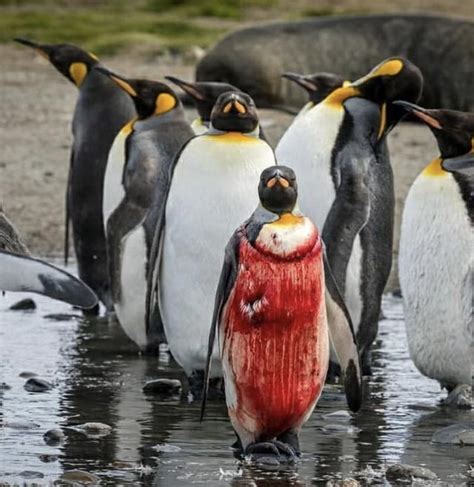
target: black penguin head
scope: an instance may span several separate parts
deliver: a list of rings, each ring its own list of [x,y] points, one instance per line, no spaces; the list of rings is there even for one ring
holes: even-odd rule
[[[430,128],[437,140],[442,159],[453,158],[466,154],[473,151],[474,133],[474,113],[440,109],[426,109],[411,103],[404,101],[397,101],[393,103],[411,113],[425,123]]]
[[[281,75],[281,76],[294,82],[306,90],[310,101],[316,104],[320,102],[336,89],[343,86],[345,82],[344,78],[336,74],[323,72],[310,74],[311,75],[305,75],[288,72]]]
[[[86,77],[94,67],[99,64],[98,58],[93,54],[87,52],[76,46],[69,44],[41,44],[22,38],[15,38],[14,41],[32,48],[51,63],[57,70],[79,88]]]
[[[192,98],[200,117],[203,122],[208,122],[210,121],[212,109],[220,95],[229,91],[240,92],[240,90],[231,84],[219,82],[187,82],[172,76],[165,76],[166,79],[179,86],[187,94]]]
[[[228,132],[231,131],[246,133],[254,132],[258,126],[258,117],[256,107],[252,98],[245,93],[232,91],[220,95],[217,100],[211,112],[211,124],[215,129]]]
[[[97,70],[111,79],[132,98],[137,112],[138,119],[145,119],[155,115],[162,115],[171,111],[180,105],[179,99],[171,88],[167,85],[161,82],[139,79],[128,79],[118,75],[102,67],[96,67]]]
[[[258,190],[260,201],[264,208],[276,214],[280,215],[286,213],[292,212],[297,202],[297,185],[295,173],[291,168],[284,166],[272,166],[262,171]]]

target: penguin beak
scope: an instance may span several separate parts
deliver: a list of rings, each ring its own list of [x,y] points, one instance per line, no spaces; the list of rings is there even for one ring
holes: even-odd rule
[[[180,87],[183,91],[193,98],[202,101],[206,100],[205,99],[204,95],[201,93],[195,84],[188,82],[172,76],[165,76],[165,79],[171,82]]]
[[[285,178],[283,177],[279,171],[275,172],[275,176],[268,180],[267,184],[267,188],[272,188],[276,185],[278,184],[280,186],[284,188],[288,188],[290,185],[289,181]]]
[[[122,89],[132,97],[137,97],[138,95],[136,91],[133,87],[128,80],[102,67],[94,67],[97,71],[107,76],[111,79]]]
[[[280,76],[294,82],[305,89],[310,92],[314,92],[318,90],[318,88],[315,84],[311,82],[303,75],[295,73],[289,72],[285,72]]]
[[[432,128],[440,130],[443,128],[439,121],[431,115],[429,110],[423,108],[411,103],[402,100],[398,100],[393,102],[394,105],[400,106],[406,110],[414,115],[425,123]]]
[[[41,56],[49,61],[49,55],[48,51],[50,50],[49,46],[39,44],[33,41],[23,38],[14,38],[13,40],[21,44],[29,47],[35,50]]]
[[[223,113],[229,113],[232,109],[237,112],[241,114],[245,114],[247,113],[247,109],[245,105],[244,105],[240,102],[238,100],[234,99],[226,104],[223,109]]]

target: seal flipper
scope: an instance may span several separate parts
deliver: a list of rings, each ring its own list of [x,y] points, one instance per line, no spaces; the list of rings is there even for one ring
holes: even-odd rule
[[[210,331],[203,388],[200,421],[203,421],[208,390],[212,356],[217,329],[221,320],[223,309],[233,287],[237,276],[238,264],[238,254],[243,226],[234,233],[226,247],[223,266],[216,292],[214,309]]]
[[[52,265],[40,260],[31,257],[14,254],[0,250],[0,289],[3,291],[26,292],[33,292],[66,302],[72,305],[87,309],[92,308],[97,305],[98,301],[97,297],[92,290],[79,279],[64,271]]]
[[[350,316],[333,275],[327,257],[326,252],[324,252],[324,259],[326,294],[325,292],[328,325],[330,337],[343,372],[345,391],[348,405],[351,410],[355,412],[360,409],[362,401],[362,379],[360,361],[357,344]]]

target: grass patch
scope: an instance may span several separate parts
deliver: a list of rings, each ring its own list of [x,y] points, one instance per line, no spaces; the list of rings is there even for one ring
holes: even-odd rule
[[[197,45],[206,47],[217,39],[224,31],[223,29],[195,25],[190,21],[181,20],[162,16],[156,13],[134,10],[119,11],[107,9],[55,9],[51,10],[23,9],[19,10],[7,8],[0,11],[0,42],[6,42],[17,36],[30,38],[48,43],[57,43],[62,42],[75,43],[98,54],[110,54],[121,48],[136,42],[145,42],[162,46],[166,48],[181,48],[188,45]]]

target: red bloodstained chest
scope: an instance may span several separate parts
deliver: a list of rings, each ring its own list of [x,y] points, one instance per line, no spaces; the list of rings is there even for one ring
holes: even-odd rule
[[[327,328],[324,295],[324,276],[321,241],[315,228],[314,233],[289,257],[274,255],[265,248],[258,250],[251,245],[245,237],[241,240],[239,251],[239,268],[235,284],[227,302],[221,323],[221,341],[227,392],[228,384],[233,387],[233,398],[228,400],[229,412],[232,422],[263,439],[273,437],[304,422],[320,394],[326,374],[328,361],[327,340]]]

